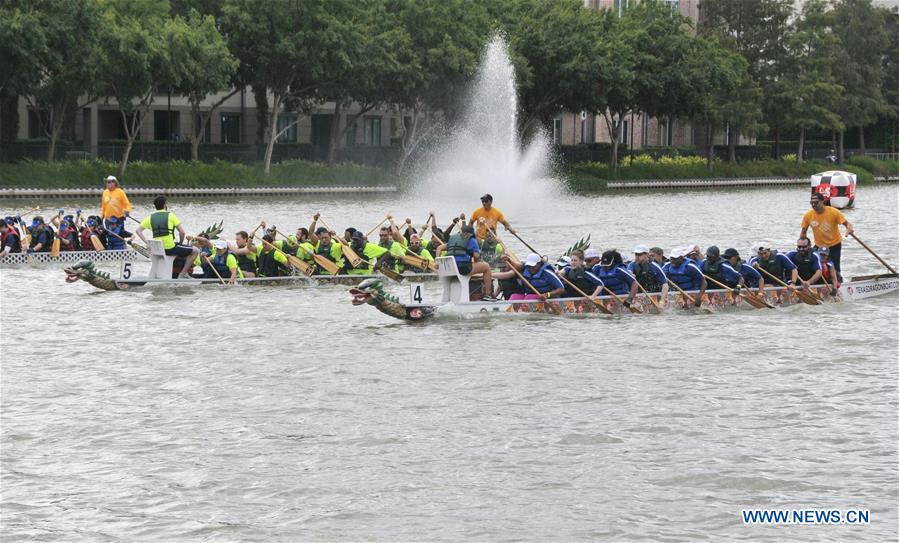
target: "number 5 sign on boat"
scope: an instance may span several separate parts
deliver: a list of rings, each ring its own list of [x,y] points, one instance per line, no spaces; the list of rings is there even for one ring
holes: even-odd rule
[[[127,280],[131,278],[133,272],[133,268],[134,264],[128,261],[123,261],[121,267],[120,274],[120,278]]]

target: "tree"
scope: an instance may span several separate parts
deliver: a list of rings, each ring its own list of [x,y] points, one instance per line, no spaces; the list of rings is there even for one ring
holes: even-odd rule
[[[231,54],[224,39],[216,26],[212,16],[201,16],[196,10],[191,10],[186,17],[176,16],[171,26],[170,40],[171,62],[176,73],[177,91],[187,97],[191,108],[191,161],[197,161],[199,144],[215,110],[241,89],[236,88],[219,99],[206,111],[201,110],[201,104],[208,96],[228,89],[236,72],[239,63]]]
[[[264,171],[269,174],[274,143],[278,137],[300,121],[300,117],[278,130],[277,119],[283,107],[289,110],[306,112],[318,98],[318,89],[329,84],[333,74],[349,70],[350,60],[345,53],[344,46],[349,38],[347,13],[354,8],[351,2],[334,3],[327,0],[308,0],[304,2],[270,2],[266,0],[231,0],[223,7],[223,15],[232,43],[239,44],[237,51],[240,61],[251,56],[252,76],[256,85],[265,86],[273,94],[268,122],[269,132],[264,161]]]
[[[889,43],[883,11],[873,7],[870,0],[840,0],[834,5],[832,21],[834,35],[839,39],[840,46],[836,50],[834,68],[837,83],[845,89],[839,101],[837,110],[846,128],[858,127],[860,151],[864,152],[864,127],[874,122],[886,106],[882,92],[883,74],[883,56]],[[838,158],[844,160],[843,129],[838,134]]]
[[[32,4],[24,4],[20,6],[11,3],[0,6],[0,73],[5,74],[0,80],[0,123],[2,127],[0,134],[0,144],[5,145],[16,141],[18,129],[18,99],[20,95],[29,93],[30,89],[38,84],[38,76],[42,58],[48,54],[46,37],[42,28],[41,21]]]
[[[111,0],[105,4],[103,16],[104,26],[100,42],[102,50],[98,56],[101,95],[115,98],[122,120],[126,143],[118,168],[118,175],[124,175],[132,147],[150,110],[159,86],[175,82],[167,40],[172,33],[168,2],[164,0]]]
[[[56,145],[66,121],[82,108],[94,101],[96,97],[97,60],[101,30],[101,18],[97,3],[93,0],[72,0],[64,2],[54,2],[47,0],[31,2],[46,39],[46,49],[37,55],[37,75],[28,92],[23,92],[29,105],[37,116],[39,124],[49,140],[48,161],[52,162],[55,157]]]
[[[790,20],[793,15],[793,0],[704,0],[700,5],[700,33],[705,36],[713,36],[723,43],[729,43],[746,59],[748,76],[761,87],[761,107],[768,124],[774,127],[775,154],[779,156],[781,122],[791,103],[782,94],[788,89],[782,84],[790,69],[790,57],[787,47]]]
[[[890,153],[897,153],[897,122],[899,122],[899,17],[887,17],[887,33],[892,39],[884,57],[884,75],[883,94],[887,106],[884,112],[884,116],[891,121]]]
[[[831,13],[827,12],[825,0],[809,0],[803,7],[802,15],[795,23],[795,29],[789,34],[788,45],[794,63],[793,68],[785,79],[784,92],[791,105],[785,122],[800,129],[797,163],[802,163],[806,130],[816,128],[841,131],[844,127],[835,109],[844,89],[836,83],[833,73],[834,54],[838,41],[831,31]]]

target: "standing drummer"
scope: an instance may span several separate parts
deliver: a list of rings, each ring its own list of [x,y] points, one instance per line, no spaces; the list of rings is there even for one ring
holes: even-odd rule
[[[851,235],[854,230],[852,225],[838,209],[825,205],[825,196],[816,192],[811,195],[810,202],[812,208],[803,215],[799,239],[806,238],[808,229],[811,225],[814,236],[815,246],[829,248],[829,258],[839,276],[841,271],[840,261],[842,236],[838,228],[840,224],[844,225],[847,235]]]
[[[493,207],[493,197],[488,193],[481,196],[482,207],[478,208],[472,212],[468,225],[475,225],[477,222],[477,237],[480,242],[485,239],[488,228],[495,231],[497,223],[501,223],[509,232],[514,234],[515,232],[505,218],[502,212],[497,208]],[[485,218],[483,222],[480,221],[481,218]]]

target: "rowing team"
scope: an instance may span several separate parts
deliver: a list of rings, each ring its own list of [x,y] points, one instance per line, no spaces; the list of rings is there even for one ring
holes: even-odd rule
[[[799,238],[795,250],[783,254],[762,243],[754,245],[755,254],[745,263],[736,249],[728,248],[722,254],[717,246],[710,246],[703,256],[698,246],[674,249],[666,259],[661,249],[638,245],[634,248],[634,260],[625,262],[618,250],[608,250],[600,254],[592,249],[575,249],[553,267],[534,252],[522,262],[509,255],[502,255],[503,270],[495,274],[486,266],[479,266],[473,244],[469,240],[466,250],[459,250],[451,240],[448,254],[454,257],[461,274],[483,272],[482,300],[492,301],[501,297],[510,300],[543,300],[556,297],[595,297],[605,294],[621,297],[624,304],[629,307],[639,292],[668,294],[669,284],[679,291],[699,291],[699,295],[691,298],[698,307],[707,288],[739,289],[749,287],[763,291],[767,280],[778,286],[807,289],[813,284],[829,284],[833,295],[839,287],[839,273],[828,259],[829,251],[825,246],[813,251],[809,238]],[[471,227],[463,227],[462,236],[472,235]],[[498,286],[494,289],[493,279],[498,279]]]
[[[126,241],[133,235],[125,229],[123,218],[109,217],[104,224],[99,216],[82,217],[79,209],[75,215],[66,215],[63,209],[47,222],[40,216],[34,217],[29,227],[20,216],[6,216],[0,224],[0,258],[13,253],[43,253],[56,251],[109,250],[123,250],[127,248]]]

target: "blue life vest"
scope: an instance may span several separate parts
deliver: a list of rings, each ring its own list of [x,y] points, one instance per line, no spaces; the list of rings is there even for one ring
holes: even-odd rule
[[[532,274],[529,267],[525,267],[522,276],[527,279],[536,290],[541,293],[545,293],[550,292],[558,288],[558,283],[549,275],[554,275],[552,268],[549,264],[544,263],[538,270],[537,272]]]
[[[607,288],[616,294],[621,295],[628,294],[630,286],[629,283],[622,280],[619,274],[617,266],[607,268],[600,265],[598,265],[598,274],[596,268],[594,268],[594,274],[597,275]]]
[[[231,272],[227,265],[227,260],[230,253],[226,253],[223,255],[217,255],[209,259],[212,264],[212,266],[222,278],[230,278]],[[212,277],[216,277],[214,272],[207,274]]]
[[[696,280],[692,276],[687,274],[687,270],[690,265],[695,266],[694,262],[685,260],[680,266],[676,267],[670,262],[666,264],[664,270],[668,278],[684,290],[697,290],[701,287],[701,283],[697,284]]]

